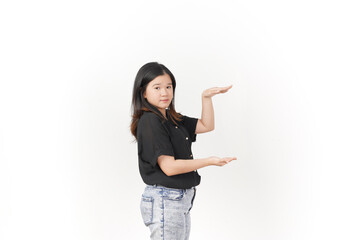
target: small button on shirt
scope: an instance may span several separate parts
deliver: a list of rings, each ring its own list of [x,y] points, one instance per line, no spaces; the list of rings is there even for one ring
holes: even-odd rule
[[[191,144],[196,141],[196,136],[195,131],[198,119],[182,115],[181,116],[181,121],[177,122],[177,125],[170,120],[168,110],[166,110],[167,120],[162,118],[154,113],[145,111],[138,121],[137,130],[138,156],[140,175],[145,183],[151,185],[158,184],[166,187],[184,189],[190,188],[199,184],[201,178],[197,171],[170,176],[168,176],[162,171],[157,162],[158,157],[162,155],[167,155],[172,156],[176,159],[180,159],[184,160],[189,159],[193,159],[191,148]]]

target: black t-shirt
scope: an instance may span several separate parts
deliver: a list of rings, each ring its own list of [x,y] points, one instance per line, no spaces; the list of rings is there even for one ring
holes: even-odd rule
[[[170,188],[187,189],[199,185],[201,177],[196,171],[171,176],[167,176],[158,165],[157,160],[160,155],[167,155],[174,156],[175,159],[193,159],[191,148],[191,144],[196,141],[196,136],[195,131],[198,119],[182,115],[182,120],[176,125],[168,118],[168,110],[166,110],[167,120],[163,119],[152,112],[144,112],[138,121],[137,132],[139,170],[144,183],[151,185],[158,184]]]

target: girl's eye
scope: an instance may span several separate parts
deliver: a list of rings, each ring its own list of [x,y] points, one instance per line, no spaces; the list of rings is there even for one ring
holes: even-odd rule
[[[171,89],[173,87],[171,86],[167,86],[168,89]],[[160,89],[160,87],[155,87],[156,90]]]

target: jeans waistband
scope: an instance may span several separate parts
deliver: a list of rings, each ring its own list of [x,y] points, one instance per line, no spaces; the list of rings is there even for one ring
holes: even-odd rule
[[[167,187],[157,184],[152,185],[146,184],[146,186],[157,188],[163,188],[168,189],[172,190],[170,189],[181,190],[189,190],[194,189],[195,191],[196,187],[192,187],[187,189],[171,188]]]

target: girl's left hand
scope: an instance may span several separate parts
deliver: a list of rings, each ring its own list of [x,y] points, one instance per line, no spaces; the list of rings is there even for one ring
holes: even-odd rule
[[[214,87],[203,91],[202,96],[208,98],[210,98],[217,94],[222,93],[226,93],[231,87],[232,89],[232,85],[231,85],[227,87]]]

